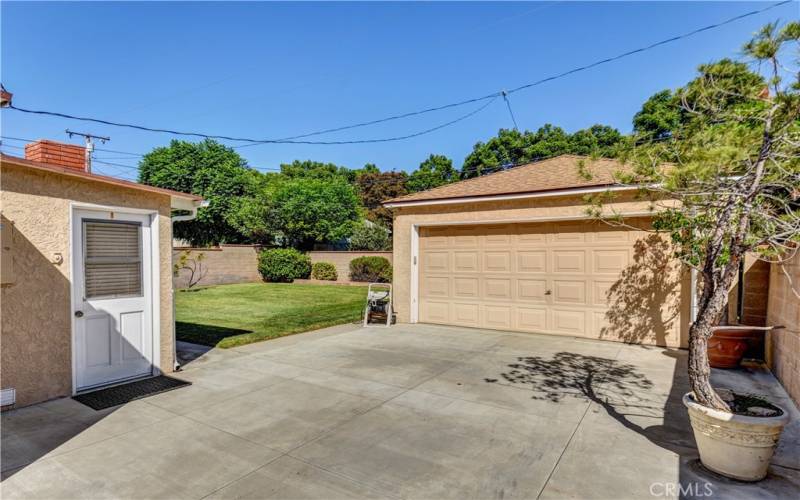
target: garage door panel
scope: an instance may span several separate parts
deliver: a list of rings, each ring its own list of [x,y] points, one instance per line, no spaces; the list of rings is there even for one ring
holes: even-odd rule
[[[615,285],[615,281],[607,280],[593,280],[592,287],[592,304],[596,306],[607,307],[608,305],[608,298],[610,289]]]
[[[547,307],[516,307],[517,328],[524,331],[534,332],[547,330]]]
[[[627,248],[620,248],[616,249],[601,249],[592,251],[592,274],[608,274],[617,275],[628,266],[630,258],[630,250]]]
[[[488,328],[503,329],[511,329],[511,307],[498,305],[483,305],[483,326]]]
[[[571,334],[581,336],[586,334],[586,312],[582,310],[578,310],[551,308],[551,319],[552,329],[558,332]]]
[[[449,291],[449,286],[450,278],[443,276],[427,276],[423,278],[423,282],[422,297],[436,297],[447,298],[450,296]]]
[[[519,250],[516,252],[517,260],[517,272],[522,273],[543,273],[547,272],[547,251],[542,249],[543,250]]]
[[[420,318],[422,322],[437,323],[443,323],[447,324],[451,323],[449,312],[449,302],[429,300],[424,300],[420,302]]]
[[[422,266],[424,273],[450,272],[449,263],[449,252],[443,251],[427,251],[422,253],[423,266]]]
[[[523,303],[546,303],[547,297],[547,281],[544,279],[517,279],[517,300]]]
[[[482,271],[486,273],[506,273],[511,272],[511,253],[508,251],[484,251],[484,265]]]
[[[583,274],[586,270],[586,252],[582,250],[552,250],[552,273]]]
[[[453,267],[453,271],[459,273],[476,273],[480,271],[479,266],[479,254],[477,250],[471,251],[458,251],[454,252],[453,257],[454,264]]]
[[[452,307],[453,317],[453,322],[460,325],[477,327],[480,326],[479,319],[480,315],[479,313],[480,307],[478,303],[461,303],[455,302]]]
[[[512,280],[509,278],[484,278],[484,285],[483,298],[491,300],[512,300]]]
[[[475,229],[471,227],[457,228],[452,240],[452,246],[455,248],[477,248],[479,243],[479,239]]]
[[[587,289],[588,285],[587,280],[570,280],[558,279],[553,281],[552,295],[553,299],[553,303],[558,304],[579,305],[583,305],[587,304]]]
[[[458,298],[479,298],[479,277],[453,277],[453,297]]]
[[[483,246],[487,248],[494,247],[508,248],[511,244],[514,231],[513,225],[507,225],[486,226],[484,235],[482,236],[483,240]]]

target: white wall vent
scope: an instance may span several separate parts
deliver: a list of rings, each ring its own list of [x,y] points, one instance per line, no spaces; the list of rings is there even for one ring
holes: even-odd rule
[[[4,389],[0,390],[0,406],[5,406],[15,404],[15,397],[16,399],[15,389],[10,388],[8,389]]]

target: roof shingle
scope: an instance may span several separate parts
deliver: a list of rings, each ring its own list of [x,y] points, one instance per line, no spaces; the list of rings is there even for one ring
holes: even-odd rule
[[[603,158],[599,159],[574,155],[562,155],[557,157],[522,165],[506,170],[501,171],[389,200],[384,203],[397,203],[471,197],[528,193],[586,187],[607,186],[616,184],[615,173],[627,171],[628,167],[617,160]]]

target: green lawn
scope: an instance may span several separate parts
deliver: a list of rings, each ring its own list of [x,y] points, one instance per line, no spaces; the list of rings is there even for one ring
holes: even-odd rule
[[[221,285],[176,293],[176,324],[178,340],[227,348],[344,323],[359,321],[366,298],[366,286],[308,285],[273,283],[249,283],[247,284]]]

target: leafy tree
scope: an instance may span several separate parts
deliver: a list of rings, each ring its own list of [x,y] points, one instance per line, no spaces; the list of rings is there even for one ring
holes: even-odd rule
[[[372,223],[365,223],[356,226],[350,239],[349,244],[349,249],[359,251],[378,251],[391,250],[392,246],[392,241],[388,230],[384,227],[378,224]]]
[[[272,235],[276,240],[284,245],[304,249],[311,249],[315,243],[334,242],[340,241],[350,236],[356,223],[362,219],[358,198],[353,187],[342,179],[295,178],[286,180],[280,180],[266,188],[262,197],[254,201],[247,209],[250,223],[259,228],[263,233]]]
[[[404,172],[382,172],[378,173],[367,173],[357,176],[356,183],[360,199],[367,212],[367,217],[370,221],[381,224],[391,230],[393,221],[392,212],[381,204],[383,201],[407,194],[406,184],[407,176]]]
[[[212,140],[207,140],[197,143],[173,140],[169,146],[156,148],[144,156],[139,165],[139,183],[200,195],[210,203],[208,207],[199,209],[197,219],[174,224],[174,235],[197,246],[245,242],[247,237],[228,222],[227,218],[233,207],[232,201],[249,194],[258,181],[259,173],[247,167],[246,162],[233,150]]]
[[[432,154],[420,164],[418,169],[413,172],[408,178],[406,185],[408,192],[412,193],[427,190],[459,180],[459,173],[453,166],[452,160],[443,155],[436,155]]]
[[[697,306],[697,314],[689,329],[689,378],[695,400],[702,405],[726,412],[732,411],[711,386],[707,347],[712,328],[724,314],[729,291],[738,273],[740,263],[748,253],[779,264],[797,252],[800,239],[800,96],[800,74],[794,74],[792,82],[783,82],[782,52],[788,44],[800,42],[800,23],[792,22],[779,31],[776,24],[766,25],[744,48],[744,53],[768,73],[767,79],[735,62],[725,61],[699,67],[700,76],[675,93],[683,107],[681,121],[666,140],[641,144],[629,154],[633,172],[621,180],[644,185],[657,210],[654,220],[654,229],[669,235],[675,246],[676,257],[699,273],[702,283]]]
[[[570,134],[559,127],[547,123],[535,132],[501,129],[497,136],[484,143],[478,142],[465,160],[460,174],[463,179],[475,177],[496,171],[502,168],[565,154],[576,154],[609,157],[615,157],[627,139],[614,128],[601,125],[595,125],[587,129]]]
[[[668,137],[681,126],[685,125],[693,119],[692,109],[703,103],[698,102],[707,98],[704,89],[713,84],[718,90],[715,105],[721,109],[730,109],[746,101],[741,92],[756,93],[765,88],[766,82],[762,75],[752,72],[745,63],[724,59],[717,62],[702,65],[698,68],[699,76],[690,82],[679,92],[664,90],[653,95],[644,103],[641,110],[634,116],[633,125],[638,140],[662,140]]]
[[[289,164],[280,164],[281,173],[287,177],[292,178],[311,178],[322,179],[343,178],[348,182],[353,183],[357,175],[357,171],[331,163],[326,163],[309,160],[300,161],[296,160]]]
[[[634,131],[639,137],[659,140],[669,136],[680,124],[682,114],[677,97],[671,90],[663,90],[650,97],[643,105],[641,110],[637,112],[633,119]]]

